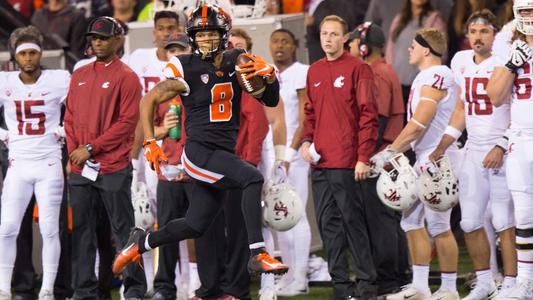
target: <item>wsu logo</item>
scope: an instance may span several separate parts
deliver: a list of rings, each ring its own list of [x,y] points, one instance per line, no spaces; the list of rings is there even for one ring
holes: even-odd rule
[[[389,189],[389,194],[384,194],[384,197],[388,200],[392,202],[396,202],[400,200],[400,196],[397,194],[396,190]]]
[[[287,217],[288,213],[288,208],[281,202],[276,202],[274,206],[274,210],[277,217],[278,216],[281,214],[283,217]]]

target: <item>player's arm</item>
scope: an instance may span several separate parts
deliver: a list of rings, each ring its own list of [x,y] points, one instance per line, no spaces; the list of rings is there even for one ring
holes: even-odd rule
[[[390,146],[391,150],[399,152],[404,152],[410,148],[410,143],[419,139],[423,134],[430,123],[433,119],[437,111],[438,104],[447,94],[447,90],[442,90],[427,86],[423,86],[421,92],[421,98],[416,110],[410,120],[395,140]]]
[[[248,53],[244,53],[244,55],[249,57],[251,61],[244,64],[239,65],[238,67],[243,74],[246,74],[246,79],[250,79],[256,76],[264,78],[266,82],[266,88],[264,92],[260,95],[255,98],[259,100],[266,106],[271,107],[277,107],[279,100],[279,83],[276,77],[274,67],[270,64],[262,57],[257,55],[252,55]]]
[[[300,147],[302,138],[304,134],[304,128],[305,112],[304,110],[306,98],[306,93],[305,89],[297,89],[298,103],[298,126],[295,131],[291,141],[290,149],[287,149],[286,156],[289,162],[293,159],[296,154],[296,152]]]
[[[505,103],[511,93],[511,88],[517,72],[521,68],[530,60],[533,55],[533,51],[525,41],[518,39],[513,42],[509,56],[509,59],[504,67],[496,67],[487,87],[487,92],[493,105],[497,107]]]
[[[276,107],[265,107],[266,116],[268,121],[272,128],[273,141],[275,152],[275,169],[277,178],[280,182],[285,180],[287,171],[289,166],[289,162],[286,158],[286,143],[287,139],[286,132],[286,125],[283,100],[280,97],[280,101]]]
[[[464,103],[461,98],[461,93],[460,90],[457,96],[455,109],[450,119],[449,124],[444,133],[437,147],[429,156],[430,159],[434,161],[438,160],[444,153],[448,148],[451,145],[461,136],[466,126],[464,106]]]
[[[496,107],[498,107],[505,103],[508,100],[511,93],[512,86],[515,78],[515,74],[505,67],[496,67],[494,70],[487,87],[487,93],[489,97],[492,104]]]
[[[302,143],[299,150],[304,160],[309,163],[313,163],[313,161],[309,151],[314,138],[314,131],[316,119],[313,102],[310,93],[310,89],[308,88],[306,90],[306,98],[303,109],[304,113],[304,126],[303,130]],[[309,73],[306,82],[306,87],[310,86],[309,77]]]

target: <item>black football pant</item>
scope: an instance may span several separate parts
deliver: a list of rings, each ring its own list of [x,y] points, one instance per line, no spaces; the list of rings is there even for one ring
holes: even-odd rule
[[[379,295],[386,294],[393,292],[405,284],[404,279],[406,269],[400,269],[408,259],[407,247],[404,233],[397,230],[400,226],[401,215],[397,212],[385,206],[378,197],[376,189],[377,178],[370,178],[360,183],[362,197],[364,204],[367,227],[369,230],[369,236],[372,254],[377,275],[376,283]]]
[[[327,254],[329,272],[332,278],[335,299],[340,299],[350,296],[356,292],[363,299],[371,298],[377,295],[377,287],[375,286],[376,274],[372,256],[365,213],[365,204],[360,194],[362,186],[354,180],[354,169],[312,169],[312,186],[316,217],[319,230]],[[357,292],[353,283],[349,278],[347,257],[346,252],[347,248],[353,257],[355,275],[357,279]]]
[[[157,187],[157,218],[159,226],[163,226],[172,220],[178,218],[183,218],[187,210],[191,196],[192,188],[191,183],[183,182],[174,182],[159,180]],[[175,271],[176,265],[179,259],[179,242],[166,244],[159,247],[158,264],[158,268],[154,280],[154,291],[161,294],[166,299],[175,299],[177,290],[175,283]]]
[[[247,269],[247,264],[249,257],[249,249],[247,239],[247,232],[241,208],[242,194],[241,190],[235,189],[230,191],[221,211],[203,236],[195,240],[196,252],[199,276],[202,284],[201,288],[196,291],[196,295],[201,298],[210,298],[228,294],[242,300],[251,299],[250,292],[250,276]]]
[[[131,165],[125,169],[109,174],[101,175],[93,182],[75,173],[70,174],[69,186],[73,220],[72,243],[72,283],[74,291],[73,299],[96,299],[98,295],[98,284],[95,274],[94,269],[97,240],[96,234],[100,212],[99,208],[102,203],[105,208],[115,240],[116,246],[119,250],[125,245],[128,239],[130,230],[135,226],[133,208],[131,200]],[[123,273],[124,278],[123,283],[125,288],[124,292],[125,298],[143,298],[146,291],[146,282],[143,270],[135,264],[130,264]]]
[[[234,154],[227,151],[212,149],[198,143],[189,141],[186,145],[182,159],[187,172],[194,179],[192,196],[187,213],[184,219],[175,219],[159,230],[149,235],[149,243],[152,248],[169,243],[173,243],[184,239],[197,238],[206,232],[222,207],[228,189],[241,189],[243,193],[241,207],[247,230],[249,244],[264,243],[261,230],[262,222],[260,201],[263,182],[263,178],[261,174],[256,168],[240,159]]]

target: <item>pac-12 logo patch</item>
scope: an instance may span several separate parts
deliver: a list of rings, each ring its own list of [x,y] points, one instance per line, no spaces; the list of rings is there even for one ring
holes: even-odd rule
[[[199,77],[201,77],[201,81],[205,84],[207,84],[209,80],[209,74],[203,74]]]

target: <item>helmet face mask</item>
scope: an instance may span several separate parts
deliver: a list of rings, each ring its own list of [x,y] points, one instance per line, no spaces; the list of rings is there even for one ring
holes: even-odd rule
[[[515,0],[513,7],[513,10],[516,22],[516,29],[520,32],[526,35],[533,35],[533,14],[531,13],[526,16],[521,16],[521,11],[526,10],[533,10],[533,0]]]
[[[229,32],[231,29],[231,18],[225,11],[214,5],[205,5],[205,4],[198,7],[192,12],[187,21],[186,30],[193,53],[200,56],[204,60],[213,60],[217,54],[225,50],[228,44]],[[198,32],[213,31],[214,29],[220,33],[220,39],[218,43],[214,43],[214,39],[210,51],[207,47],[200,48],[196,40]]]

